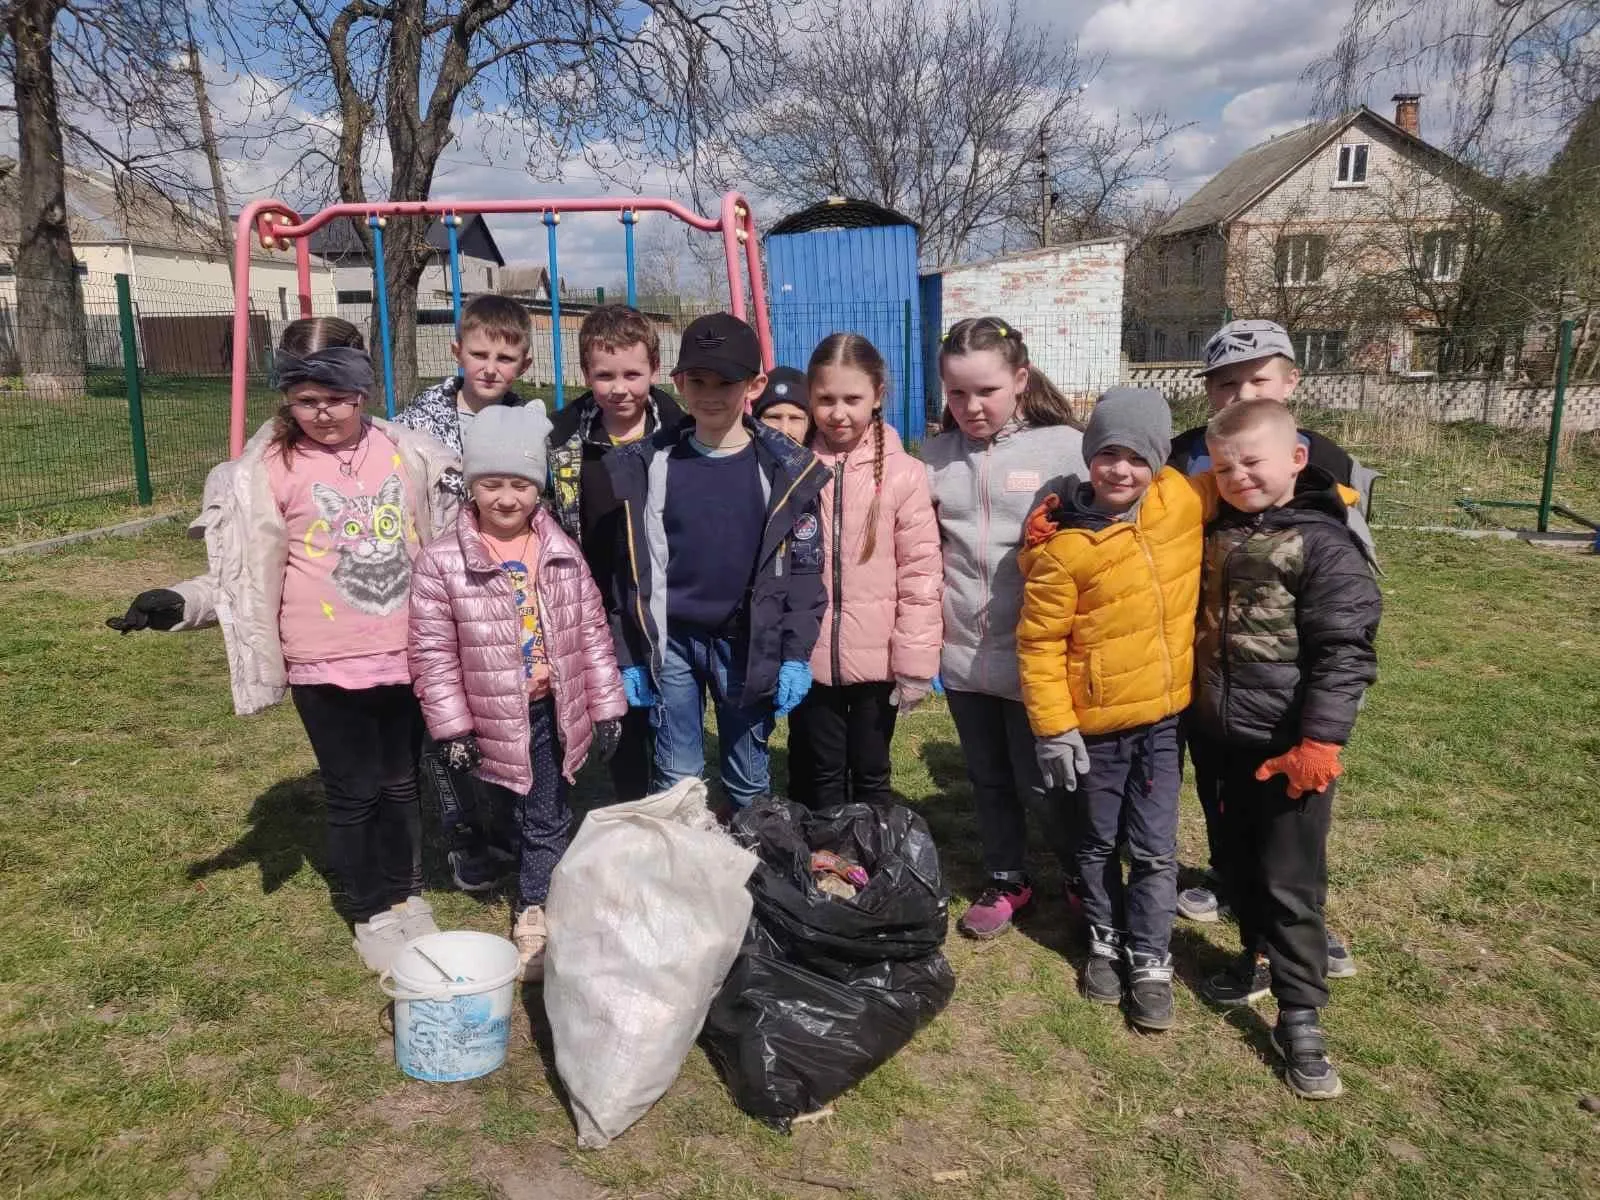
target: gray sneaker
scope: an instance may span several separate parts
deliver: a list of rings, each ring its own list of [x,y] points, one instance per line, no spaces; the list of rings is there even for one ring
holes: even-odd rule
[[[1356,964],[1346,944],[1330,929],[1326,934],[1327,950],[1327,979],[1343,979],[1353,977],[1358,973]]]
[[[380,973],[389,968],[405,945],[406,940],[402,915],[395,908],[387,908],[376,914],[367,921],[354,924],[353,947],[369,970]]]
[[[401,905],[395,906],[393,911],[399,912],[404,940],[408,942],[424,936],[440,932],[434,918],[434,911],[430,903],[421,896],[411,896]]]
[[[1212,889],[1197,886],[1183,890],[1179,895],[1177,901],[1177,911],[1183,917],[1200,923],[1211,923],[1219,921],[1228,911],[1227,905],[1221,903],[1217,895]]]

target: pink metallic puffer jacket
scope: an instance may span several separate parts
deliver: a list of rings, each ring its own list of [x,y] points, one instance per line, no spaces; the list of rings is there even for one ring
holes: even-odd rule
[[[410,603],[409,656],[413,682],[431,736],[440,741],[475,733],[483,758],[476,775],[521,794],[532,788],[528,700],[519,637],[520,622],[510,582],[488,555],[479,534],[475,510],[464,506],[454,531],[431,543],[414,564]],[[534,574],[563,754],[562,772],[570,782],[588,755],[595,721],[621,718],[627,708],[601,598],[576,544],[566,535],[544,505],[539,506],[532,521],[540,546]]]
[[[894,680],[898,676],[926,680],[938,673],[942,630],[941,614],[943,570],[939,536],[924,466],[906,453],[894,428],[884,425],[884,455],[874,554],[864,563],[860,561],[875,488],[875,443],[870,432],[849,455],[829,454],[819,434],[810,448],[834,476],[821,491],[820,513],[825,551],[823,576],[829,601],[810,663],[815,680],[826,685]]]

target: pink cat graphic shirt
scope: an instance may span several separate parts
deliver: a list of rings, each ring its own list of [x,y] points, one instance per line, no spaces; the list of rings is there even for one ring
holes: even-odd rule
[[[287,457],[269,455],[269,479],[288,530],[289,554],[285,572],[279,626],[290,684],[327,683],[349,688],[410,683],[406,657],[408,598],[412,561],[419,549],[398,449],[389,438],[370,427],[356,448],[337,452],[301,442]]]

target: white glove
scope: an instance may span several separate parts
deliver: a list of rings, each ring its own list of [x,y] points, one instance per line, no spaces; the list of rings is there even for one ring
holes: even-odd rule
[[[1036,756],[1047,788],[1062,788],[1073,792],[1090,768],[1091,762],[1087,746],[1080,731],[1074,729],[1061,734],[1036,740]]]
[[[932,679],[910,677],[897,675],[896,684],[890,696],[890,704],[899,708],[901,714],[913,711],[932,690]]]

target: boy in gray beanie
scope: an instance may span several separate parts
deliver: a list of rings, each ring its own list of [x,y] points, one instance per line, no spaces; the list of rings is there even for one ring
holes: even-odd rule
[[[567,846],[570,821],[566,787],[590,754],[604,761],[614,752],[627,706],[601,598],[578,546],[540,498],[546,479],[546,442],[551,426],[541,406],[485,408],[463,431],[463,471],[468,497],[454,533],[432,542],[413,568],[408,649],[412,678],[429,732],[445,762],[484,781],[491,814],[459,832],[480,839],[451,850],[451,866],[460,881],[467,863],[481,863],[489,856],[485,828],[511,826],[517,864],[512,930],[525,980],[541,979],[546,932],[544,910],[552,871]]]
[[[1160,392],[1118,387],[1101,396],[1082,439],[1088,480],[1073,479],[1029,515],[1019,564],[1025,579],[1017,643],[1022,695],[1047,785],[1069,789],[1077,833],[1077,876],[1091,945],[1079,988],[1089,1000],[1113,1006],[1126,1001],[1128,1020],[1144,1030],[1165,1030],[1173,1025],[1170,938],[1176,907],[1176,844],[1180,772],[1177,715],[1189,704],[1205,510],[1201,486],[1164,465],[1171,443],[1171,412]],[[1118,836],[1125,837],[1131,861],[1124,885]]]

